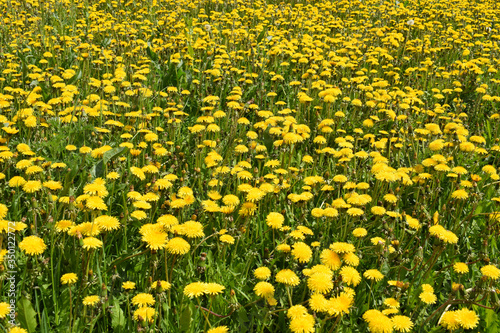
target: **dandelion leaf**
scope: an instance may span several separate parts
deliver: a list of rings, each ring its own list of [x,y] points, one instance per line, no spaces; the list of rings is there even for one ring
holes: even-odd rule
[[[124,313],[122,309],[120,307],[119,303],[116,299],[113,304],[113,308],[111,312],[112,326],[115,330],[118,328],[122,328],[124,327],[126,322]]]
[[[28,333],[35,332],[37,326],[36,313],[30,301],[24,296],[19,303],[18,314],[18,319],[22,327],[27,329]]]

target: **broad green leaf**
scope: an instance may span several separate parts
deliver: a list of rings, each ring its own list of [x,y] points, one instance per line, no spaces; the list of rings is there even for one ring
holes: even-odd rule
[[[95,164],[90,171],[92,178],[96,178],[103,177],[104,173],[104,167],[103,160],[101,160]]]
[[[18,319],[22,327],[28,330],[28,333],[35,332],[37,326],[36,313],[30,301],[24,296],[19,302],[18,315]]]
[[[186,308],[182,313],[179,320],[179,329],[184,332],[190,330],[191,323],[192,317],[191,309],[188,307],[186,307]]]
[[[194,57],[194,51],[191,45],[188,45],[188,52],[191,57]]]
[[[486,314],[485,318],[486,326],[487,330],[486,331],[490,333],[496,333],[500,331],[499,328],[499,320],[498,316],[500,316],[493,310],[487,309],[485,310]]]
[[[125,147],[116,147],[118,148],[114,148],[108,151],[103,154],[103,163],[106,164],[111,160],[117,157],[124,152],[127,148]]]
[[[113,303],[113,307],[111,311],[112,326],[115,330],[118,328],[122,328],[125,326],[126,322],[125,316],[123,311],[120,307],[118,300],[115,299]]]
[[[262,30],[258,37],[257,38],[257,43],[260,43],[264,37],[266,32],[266,30]]]
[[[247,332],[248,330],[248,324],[250,321],[247,314],[247,310],[244,308],[240,308],[240,309],[238,312],[239,330],[239,332]]]

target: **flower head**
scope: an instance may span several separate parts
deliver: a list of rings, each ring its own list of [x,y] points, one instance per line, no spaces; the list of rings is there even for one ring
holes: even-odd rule
[[[127,282],[123,282],[122,287],[123,289],[127,290],[131,290],[135,289],[136,283],[131,281],[125,281]]]
[[[19,247],[22,251],[31,256],[38,255],[44,252],[47,247],[44,241],[40,237],[34,236],[28,236],[23,239],[19,245]]]
[[[456,311],[455,312],[456,319],[460,326],[464,328],[465,329],[471,329],[476,328],[479,322],[479,317],[476,313],[475,311],[464,308],[461,309]]]
[[[256,269],[255,268],[254,275],[255,277],[260,280],[264,280],[268,279],[271,275],[271,271],[269,268],[265,267],[260,267]]]
[[[300,279],[299,278],[292,270],[288,269],[283,269],[276,274],[276,280],[278,283],[282,283],[289,286],[296,286],[300,283]]]
[[[139,307],[143,307],[150,306],[155,304],[155,300],[153,296],[151,294],[145,293],[140,293],[132,298],[132,304],[136,305]]]
[[[92,306],[96,305],[99,301],[100,300],[99,296],[95,295],[90,295],[92,296],[86,296],[83,300],[83,304],[87,306]]]
[[[95,249],[100,248],[102,247],[103,243],[102,241],[94,237],[87,237],[83,239],[83,248],[87,250],[91,250]]]
[[[145,307],[141,307],[136,310],[135,310],[133,315],[135,320],[138,321],[143,321],[152,322],[156,313],[155,309],[151,307],[143,306]]]
[[[70,285],[75,283],[78,279],[77,275],[74,273],[65,273],[61,278],[61,283],[64,284],[68,284]]]

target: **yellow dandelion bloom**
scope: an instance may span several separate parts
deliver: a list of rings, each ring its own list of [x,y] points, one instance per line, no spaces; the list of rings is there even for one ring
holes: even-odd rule
[[[87,237],[83,239],[83,248],[87,250],[91,250],[95,249],[100,248],[102,247],[103,243],[102,241],[94,237]]]
[[[484,276],[489,278],[495,280],[499,279],[500,275],[500,269],[499,269],[493,265],[487,265],[481,268],[481,272],[483,275]]]
[[[19,244],[19,248],[25,253],[31,256],[38,255],[44,252],[47,247],[44,241],[44,240],[39,237],[35,236],[28,236],[23,239]]]
[[[133,297],[131,301],[133,305],[135,305],[139,307],[144,307],[148,306],[153,305],[155,304],[155,300],[153,296],[151,294],[145,293],[140,293]]]
[[[138,321],[143,321],[152,322],[156,313],[155,309],[150,307],[144,306],[146,307],[141,307],[136,310],[135,310],[133,315],[135,320]]]
[[[300,283],[300,279],[299,278],[292,270],[288,269],[284,269],[279,271],[276,275],[276,282],[284,284],[290,286],[296,286]]]
[[[65,273],[61,278],[61,283],[64,284],[75,284],[78,279],[77,275],[74,273]]]
[[[96,305],[99,301],[100,300],[99,296],[95,295],[90,295],[92,296],[86,296],[83,300],[83,304],[87,306],[92,306]]]
[[[260,267],[256,269],[255,268],[254,275],[255,277],[260,280],[264,280],[268,279],[271,275],[271,271],[269,268],[265,267]]]

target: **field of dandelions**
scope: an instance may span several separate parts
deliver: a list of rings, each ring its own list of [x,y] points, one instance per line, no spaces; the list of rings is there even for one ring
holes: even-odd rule
[[[82,1],[0,0],[0,332],[244,332],[376,332],[500,332],[500,255],[498,245],[500,231],[500,85],[500,7],[495,0],[364,0],[342,1],[208,0]]]

